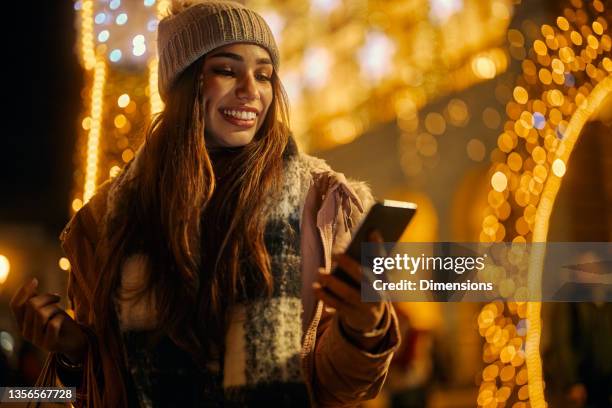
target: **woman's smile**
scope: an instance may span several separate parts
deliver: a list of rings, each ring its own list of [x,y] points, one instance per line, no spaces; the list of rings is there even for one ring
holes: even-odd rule
[[[236,126],[246,129],[250,128],[256,125],[259,112],[257,109],[248,107],[237,107],[233,108],[223,108],[219,109],[220,114],[226,121]]]

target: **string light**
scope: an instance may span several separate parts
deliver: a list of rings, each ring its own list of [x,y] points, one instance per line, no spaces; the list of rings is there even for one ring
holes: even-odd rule
[[[80,33],[81,39],[81,53],[84,69],[89,70],[93,68],[96,62],[94,47],[93,0],[83,0],[80,13],[81,17],[81,29]]]
[[[89,131],[87,143],[85,181],[84,185],[83,202],[85,203],[92,197],[95,190],[96,184],[98,160],[98,154],[100,142],[102,119],[105,79],[106,81],[106,63],[100,58],[95,65],[92,90],[91,105],[91,127]]]
[[[148,70],[148,75],[149,97],[151,116],[163,110],[164,105],[159,94],[158,85],[158,59],[156,55],[155,57],[150,58],[147,64]],[[158,2],[156,12],[158,20],[161,20],[167,14],[170,4],[169,0],[160,0]],[[148,5],[146,0],[144,5]]]
[[[152,115],[158,113],[162,111],[164,106],[158,91],[158,58],[151,58],[148,64],[149,80],[148,79],[150,98],[149,96],[150,104],[150,110]]]

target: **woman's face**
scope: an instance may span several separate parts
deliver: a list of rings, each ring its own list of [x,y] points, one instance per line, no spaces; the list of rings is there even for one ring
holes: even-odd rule
[[[264,121],[273,98],[272,78],[273,68],[269,53],[263,48],[256,45],[239,43],[221,47],[210,52],[204,59],[203,74],[203,91],[205,103],[205,130],[208,145],[229,147],[244,146],[252,140]]]

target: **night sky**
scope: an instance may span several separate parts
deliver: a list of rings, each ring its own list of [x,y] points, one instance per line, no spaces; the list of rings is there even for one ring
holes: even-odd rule
[[[73,1],[43,1],[32,4],[21,2],[7,2],[3,4],[2,47],[3,72],[2,97],[3,130],[0,139],[1,146],[0,173],[1,200],[0,205],[0,229],[2,224],[31,223],[42,224],[51,235],[58,233],[68,218],[73,166],[72,160],[81,102],[79,97],[83,76],[74,50],[76,35],[74,20]]]

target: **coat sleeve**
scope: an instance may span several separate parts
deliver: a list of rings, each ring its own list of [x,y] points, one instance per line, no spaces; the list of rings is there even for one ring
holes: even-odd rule
[[[314,393],[318,406],[355,406],[361,401],[375,398],[383,386],[393,354],[399,345],[400,335],[397,318],[393,306],[386,302],[386,310],[380,327],[384,329],[380,337],[379,345],[376,350],[366,351],[351,342],[343,332],[338,318],[333,310],[324,310],[317,329],[317,340],[315,344],[314,369]],[[349,244],[352,233],[350,229],[345,229],[342,225],[350,225],[354,229],[373,202],[372,195],[364,184],[351,185],[351,189],[359,199],[362,208],[352,204],[349,214],[341,214],[338,219],[344,216],[350,217],[350,223],[339,221],[335,227],[333,252],[341,252]]]
[[[57,353],[49,352],[36,386],[71,386],[77,388],[77,400],[74,405],[78,407],[86,405],[99,406],[93,401],[100,401],[100,388],[97,383],[98,373],[96,367],[100,366],[96,351],[96,337],[91,326],[90,312],[95,282],[95,247],[98,237],[98,224],[105,210],[105,191],[108,185],[103,185],[98,189],[103,194],[98,194],[85,206],[73,216],[60,235],[60,240],[62,248],[71,265],[69,274],[67,291],[69,304],[74,319],[86,333],[89,342],[82,370],[68,370],[58,363]]]

